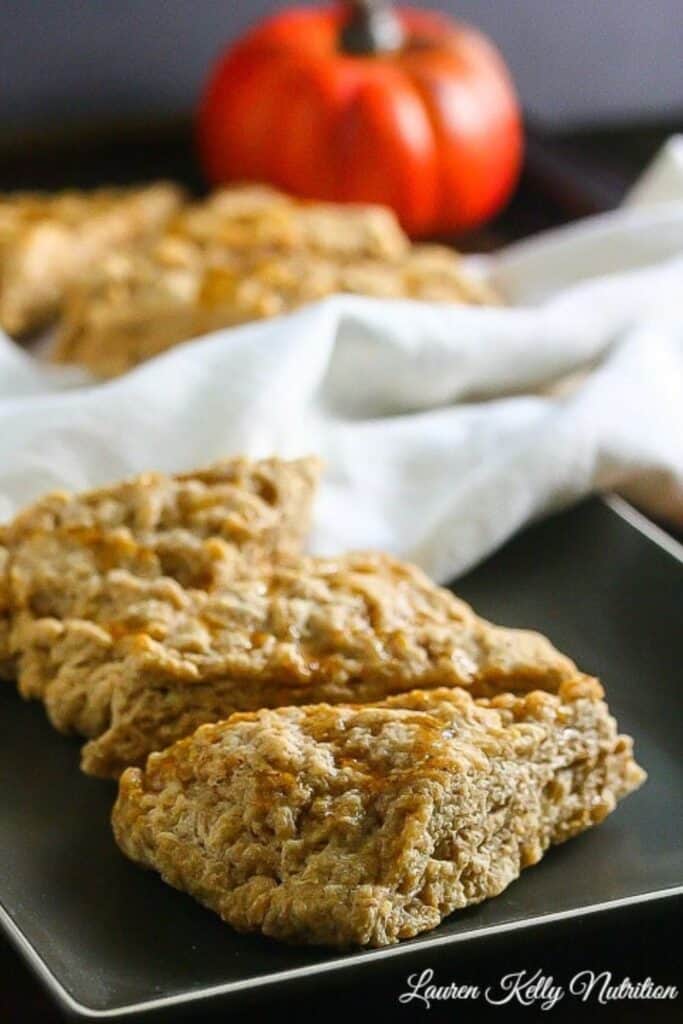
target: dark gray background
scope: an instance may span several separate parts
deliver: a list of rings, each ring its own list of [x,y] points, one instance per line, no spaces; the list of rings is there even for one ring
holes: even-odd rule
[[[276,0],[0,0],[0,132],[12,135],[27,129],[57,128],[103,118],[175,114],[188,111],[194,103],[208,64],[223,44],[256,17],[287,5]],[[683,112],[683,0],[449,0],[424,4],[456,13],[482,27],[497,41],[513,70],[528,113],[548,127],[654,117],[671,118]]]

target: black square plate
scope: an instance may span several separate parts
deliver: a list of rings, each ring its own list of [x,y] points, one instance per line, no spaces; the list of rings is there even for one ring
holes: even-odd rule
[[[494,900],[451,917],[435,931],[386,950],[346,952],[284,946],[258,937],[239,936],[192,900],[126,861],[117,851],[107,823],[115,788],[78,772],[78,744],[50,730],[40,705],[22,703],[11,685],[0,687],[0,923],[66,1011],[103,1019],[181,1004],[229,998],[229,994],[265,985],[280,987],[311,973],[338,971],[442,944],[454,943],[681,892],[683,865],[680,807],[682,799],[678,727],[683,656],[683,578],[679,546],[615,498],[609,505],[596,499],[531,527],[457,584],[457,591],[486,616],[507,625],[536,627],[606,684],[610,703],[623,729],[635,735],[638,758],[649,772],[649,781],[602,826],[553,851]]]

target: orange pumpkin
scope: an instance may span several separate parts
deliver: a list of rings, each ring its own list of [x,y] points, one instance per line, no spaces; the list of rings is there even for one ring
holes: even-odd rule
[[[199,108],[198,133],[200,152],[208,178],[214,183],[241,180],[268,181],[294,194],[315,199],[383,203],[393,208],[412,236],[441,235],[475,226],[494,214],[509,197],[518,176],[522,151],[522,131],[519,107],[509,76],[497,51],[480,33],[437,13],[364,0],[320,8],[293,8],[263,21],[222,55],[211,77]]]

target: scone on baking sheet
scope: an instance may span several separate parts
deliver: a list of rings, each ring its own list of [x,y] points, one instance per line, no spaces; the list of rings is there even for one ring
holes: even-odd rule
[[[298,555],[307,533],[320,466],[315,457],[287,461],[276,458],[254,460],[238,457],[224,460],[206,468],[180,474],[146,473],[101,489],[78,494],[57,491],[37,501],[0,529],[0,662],[11,675],[15,658],[25,654],[36,619],[47,630],[66,617],[101,618],[110,579],[122,573],[133,580],[154,581],[166,576],[184,587],[210,590],[239,572],[252,572],[265,561]],[[42,696],[38,679],[21,671],[19,685],[25,696]]]
[[[182,194],[179,188],[169,183],[157,183],[150,186],[126,189],[101,189],[90,192],[69,191],[52,195],[36,193],[10,193],[0,197],[0,325],[11,335],[21,335],[44,326],[56,317],[61,307],[66,290],[90,271],[94,263],[119,246],[148,240],[160,231],[182,202]]]
[[[619,735],[596,681],[583,676],[561,686],[556,694],[537,692],[475,700],[461,688],[415,691],[366,706],[314,705],[236,714],[226,721],[202,726],[190,737],[149,758],[145,769],[129,768],[121,778],[112,820],[116,840],[125,854],[199,900],[239,931],[256,931],[288,942],[343,946],[384,946],[434,928],[450,913],[499,894],[549,848],[604,820],[620,800],[644,781],[646,775],[633,759],[631,738]]]
[[[394,262],[366,257],[340,260],[306,251],[281,253],[257,250],[208,254],[165,238],[152,252],[120,254],[107,261],[96,275],[71,294],[52,356],[55,361],[82,365],[99,377],[113,377],[183,341],[229,326],[287,313],[303,305],[334,294],[350,293],[381,298],[412,298],[445,303],[485,304],[495,301],[486,287],[463,269],[455,253],[437,246],[417,246]]]
[[[116,777],[128,764],[142,764],[147,755],[192,732],[200,724],[225,718],[234,711],[315,702],[371,701],[418,686],[464,685],[480,696],[502,690],[557,689],[562,681],[578,674],[575,665],[538,634],[490,625],[450,592],[433,584],[420,570],[383,554],[355,553],[332,559],[307,557],[291,565],[274,566],[260,574],[227,582],[211,593],[185,590],[172,581],[139,581],[122,572],[111,574],[88,618],[38,621],[25,631],[20,688],[43,697],[51,722],[62,731],[74,731],[93,738],[83,749],[82,766],[88,773]]]

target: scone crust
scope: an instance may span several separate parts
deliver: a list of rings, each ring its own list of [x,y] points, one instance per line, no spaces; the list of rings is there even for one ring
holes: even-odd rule
[[[118,253],[80,288],[72,290],[53,357],[58,361],[80,363],[100,377],[115,376],[175,344],[220,328],[286,313],[306,303],[337,293],[475,304],[495,302],[492,292],[466,269],[455,252],[442,246],[411,246],[391,212],[381,207],[302,202],[269,189],[249,187],[223,190],[204,202],[187,208],[175,218],[157,244],[143,252]]]
[[[50,661],[51,683],[44,696],[53,724],[94,737],[83,749],[82,768],[93,774],[113,775],[193,731],[199,724],[227,717],[232,712],[287,704],[367,702],[416,687],[465,686],[477,695],[542,688],[551,691],[578,673],[575,665],[540,634],[494,626],[479,617],[449,591],[432,583],[419,569],[389,556],[372,553],[354,553],[333,559],[307,557],[287,566],[275,566],[256,577],[234,579],[213,593],[132,593],[129,581],[118,575],[119,591],[98,621],[105,629],[82,628],[70,621],[35,644]],[[92,718],[94,696],[98,700],[96,720]]]
[[[46,325],[58,314],[68,289],[90,274],[94,264],[118,246],[144,242],[157,235],[181,204],[183,192],[171,183],[157,183],[146,187],[126,189],[101,189],[90,192],[65,192],[52,195],[33,193],[16,193],[0,197],[0,324],[10,334],[21,335]]]
[[[309,528],[313,498],[321,466],[315,457],[289,461],[277,459],[250,460],[238,456],[194,472],[171,475],[147,472],[124,482],[81,494],[55,492],[36,502],[1,529],[0,540],[0,663],[28,649],[31,633],[36,620],[82,619],[102,622],[104,616],[115,619],[117,610],[110,607],[119,573],[135,581],[167,577],[185,587],[210,590],[238,573],[260,571],[261,564],[298,555]]]
[[[642,783],[645,775],[632,758],[630,738],[619,736],[595,682],[584,677],[562,685],[557,694],[534,692],[518,698],[510,694],[475,701],[462,688],[416,691],[364,707],[319,705],[237,714],[225,722],[202,726],[194,735],[149,758],[145,769],[129,768],[122,776],[113,816],[114,833],[122,850],[136,862],[159,871],[168,883],[190,893],[236,928],[299,943],[382,946],[433,928],[449,913],[500,893],[526,866],[536,863],[551,844],[561,842],[603,820],[619,799]]]

